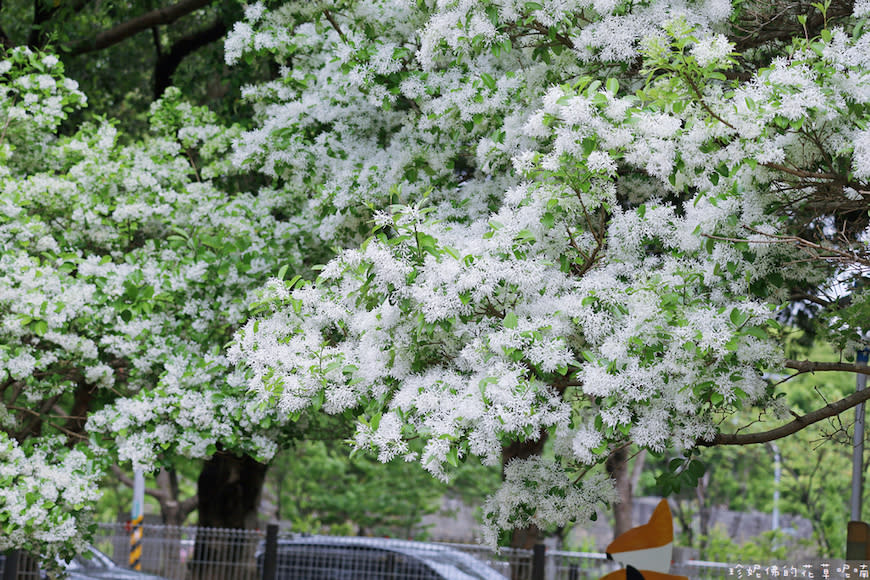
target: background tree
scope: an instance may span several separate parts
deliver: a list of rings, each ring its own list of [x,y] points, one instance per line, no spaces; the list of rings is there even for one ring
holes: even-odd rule
[[[227,123],[246,122],[251,112],[243,107],[238,98],[240,87],[254,80],[265,80],[271,73],[263,68],[240,66],[231,70],[225,66],[223,56],[223,38],[232,23],[241,17],[241,8],[238,2],[210,0],[97,2],[90,0],[55,2],[44,0],[8,0],[0,5],[0,40],[4,47],[27,46],[34,50],[52,50],[64,61],[67,74],[78,81],[90,100],[89,114],[108,116],[118,120],[125,131],[137,136],[148,130],[147,109],[170,86],[180,86],[188,100],[201,105],[207,104]],[[84,118],[84,112],[74,111],[69,122],[64,125],[65,130],[74,131]]]

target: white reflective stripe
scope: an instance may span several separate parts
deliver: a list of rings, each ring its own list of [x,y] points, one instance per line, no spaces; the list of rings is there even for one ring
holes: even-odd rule
[[[619,553],[612,554],[612,559],[623,567],[630,565],[640,570],[649,570],[667,574],[670,572],[672,558],[673,544],[669,543],[663,546],[654,548],[635,550]]]

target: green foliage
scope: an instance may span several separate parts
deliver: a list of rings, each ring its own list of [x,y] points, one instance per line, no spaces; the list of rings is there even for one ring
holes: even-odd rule
[[[778,560],[785,561],[789,560],[792,548],[786,544],[787,536],[781,531],[767,531],[749,541],[739,544],[733,541],[721,527],[714,527],[706,541],[705,559],[721,562],[744,563],[767,563]]]
[[[423,515],[435,513],[444,495],[458,493],[465,501],[478,503],[498,485],[498,469],[465,464],[451,484],[439,482],[424,472],[417,464],[395,460],[384,465],[364,454],[349,456],[346,446],[334,441],[298,441],[275,457],[267,477],[267,496],[274,496],[275,514],[279,519],[291,521],[293,531],[345,535],[357,534],[422,539],[427,532],[418,525]]]
[[[852,438],[853,410],[843,416],[812,425],[786,438],[776,441],[782,458],[779,510],[781,514],[799,515],[808,519],[813,527],[813,549],[819,557],[842,557],[845,549],[845,522],[849,520],[848,502],[851,486]],[[773,508],[774,474],[774,453],[768,445],[706,448],[698,456],[706,464],[709,477],[703,487],[704,506],[723,506],[734,511],[760,511],[769,514]],[[796,412],[805,414],[855,391],[855,374],[842,372],[798,375],[782,384],[786,397],[783,402]],[[677,480],[688,460],[651,457],[647,460],[648,468],[641,477],[640,495],[673,495],[674,501],[682,502],[695,512],[700,509],[694,483]],[[709,538],[684,536],[693,542],[693,547],[704,547],[706,558],[732,561],[745,555],[749,560],[755,552],[755,541],[739,546],[715,532]],[[842,361],[843,352],[817,338],[809,348],[802,346],[803,334],[797,331],[786,332],[787,355],[793,358],[830,362]],[[732,425],[748,424],[759,417],[744,413],[732,417]],[[771,416],[753,426],[753,430],[761,431],[774,427]],[[758,546],[773,540],[766,536],[758,539]],[[870,500],[869,490],[865,495],[865,503]]]
[[[707,472],[707,466],[699,460],[695,459],[674,458],[668,462],[667,470],[663,471],[656,479],[656,487],[662,495],[667,496],[674,494],[679,494],[682,489],[687,488],[693,488],[697,486],[699,479]]]

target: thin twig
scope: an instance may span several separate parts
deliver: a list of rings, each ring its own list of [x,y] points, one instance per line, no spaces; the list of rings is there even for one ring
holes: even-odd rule
[[[324,15],[332,27],[338,34],[344,43],[348,43],[347,39],[345,35],[333,17],[329,10],[324,9],[323,12]]]

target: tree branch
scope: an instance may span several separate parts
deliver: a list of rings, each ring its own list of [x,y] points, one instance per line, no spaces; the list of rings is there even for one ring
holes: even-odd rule
[[[26,42],[28,47],[38,50],[44,49],[50,40],[50,36],[47,30],[49,23],[61,13],[75,13],[80,11],[92,0],[66,0],[62,3],[58,1],[52,2],[48,0],[33,0],[33,18]],[[13,43],[6,44],[6,38],[4,33],[4,43],[7,47],[11,47]]]
[[[335,31],[338,33],[343,42],[347,43],[347,39],[344,33],[332,15],[329,10],[323,10],[323,13],[327,20]]]
[[[870,366],[851,363],[838,363],[816,362],[807,360],[801,361],[793,360],[789,359],[784,362],[784,367],[795,370],[799,373],[804,373],[820,371],[836,371],[870,375]]]
[[[58,9],[58,6],[50,6],[43,0],[33,0],[33,19],[27,41],[28,46],[35,49],[39,49],[43,47],[45,42],[46,36],[44,28],[45,23],[49,21]]]
[[[154,88],[155,98],[159,98],[172,83],[172,76],[184,58],[199,49],[222,38],[228,32],[228,26],[219,18],[208,27],[197,31],[183,37],[176,41],[167,52],[159,55],[154,70]]]
[[[731,434],[719,433],[710,441],[697,440],[697,446],[708,447],[723,445],[746,445],[769,442],[788,436],[822,420],[833,417],[870,399],[870,389],[864,389],[802,416],[798,416],[792,421],[773,429],[764,432],[744,434]],[[870,368],[864,366],[863,370],[852,372],[862,372],[870,375]],[[830,370],[841,370],[839,369],[826,369]]]
[[[112,465],[111,470],[115,476],[119,479],[119,481],[128,487],[133,488],[134,486],[134,480],[125,474],[118,465]],[[162,490],[158,490],[146,487],[144,491],[146,494],[155,498],[159,501],[164,501],[168,499],[168,494]]]
[[[554,38],[565,47],[572,50],[575,48],[573,41],[568,37],[555,31],[552,29],[536,21],[530,26],[535,30],[541,34],[550,38]]]
[[[214,0],[182,0],[177,3],[167,7],[160,8],[121,23],[108,30],[99,33],[90,39],[78,43],[67,48],[67,52],[73,55],[83,54],[104,49],[120,42],[144,30],[160,25],[170,24],[180,18],[189,14],[214,2]]]
[[[191,512],[195,511],[198,507],[198,494],[195,494],[179,503],[179,511],[180,519],[182,522],[189,516]]]
[[[60,399],[61,395],[59,394],[44,401],[38,412],[30,409],[22,408],[17,408],[18,410],[25,411],[33,416],[21,430],[17,432],[14,436],[18,441],[22,441],[27,438],[38,434],[42,428],[43,420],[43,416],[53,407],[56,402]]]
[[[838,174],[821,172],[817,172],[801,169],[789,167],[781,164],[770,162],[759,164],[764,167],[804,179],[814,179],[830,181],[844,181],[843,176]]]
[[[7,34],[2,26],[0,26],[0,46],[4,49],[8,49],[13,48],[14,44],[11,39]],[[4,1],[0,0],[0,10],[2,10],[3,2]]]
[[[693,78],[688,74],[679,74],[680,78],[684,79],[705,111],[714,119],[731,129],[735,131],[737,130],[735,126],[716,113],[705,100],[702,92]]]
[[[849,262],[866,267],[870,267],[870,260],[855,253],[848,252],[835,247],[826,246],[794,235],[780,235],[764,232],[752,227],[743,226],[747,231],[766,237],[766,240],[721,236],[703,233],[700,236],[715,240],[739,243],[760,244],[789,244],[802,249],[806,252],[815,260],[827,260],[839,262]],[[818,253],[827,251],[827,255]]]
[[[831,306],[832,302],[811,294],[797,290],[792,290],[791,294],[789,298],[796,301],[802,300],[806,301],[825,307]]]
[[[152,34],[152,39],[155,46],[155,51],[158,61],[163,57],[163,51],[162,46],[159,35],[159,30],[156,26],[151,28]]]
[[[803,28],[797,19],[798,15],[807,15],[806,34],[811,38],[817,36],[825,25],[826,19],[806,0],[752,0],[741,7],[741,14],[733,26],[734,36],[732,40],[736,41],[736,51],[742,52],[769,42],[790,42],[795,35],[803,35]],[[853,2],[849,0],[833,0],[827,10],[827,23],[834,19],[848,18],[853,9]]]

